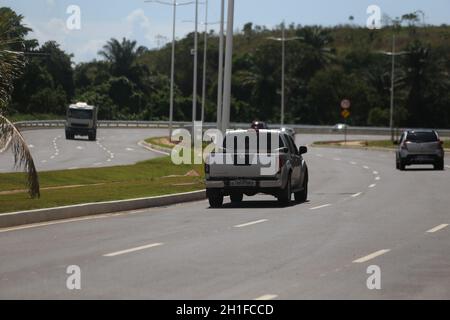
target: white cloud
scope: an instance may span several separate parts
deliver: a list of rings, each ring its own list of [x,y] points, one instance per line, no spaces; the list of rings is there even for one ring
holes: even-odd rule
[[[142,9],[136,9],[127,16],[125,20],[127,24],[128,33],[127,37],[136,37],[139,32],[142,31],[146,40],[153,41],[153,36],[151,23],[149,18],[147,17]]]

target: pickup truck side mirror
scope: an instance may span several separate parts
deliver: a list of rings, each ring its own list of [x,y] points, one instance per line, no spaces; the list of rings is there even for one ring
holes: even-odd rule
[[[307,153],[308,151],[307,147],[306,146],[303,146],[299,147],[299,154],[302,155]]]

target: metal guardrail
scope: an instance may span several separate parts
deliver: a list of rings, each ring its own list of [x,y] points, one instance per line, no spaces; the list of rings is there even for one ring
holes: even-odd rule
[[[103,120],[99,122],[99,128],[169,128],[169,121],[115,121]],[[23,130],[31,129],[62,128],[65,124],[65,120],[43,120],[41,121],[23,121],[15,123],[17,127]],[[298,125],[286,125],[284,126],[293,128],[298,133],[325,134],[342,134],[343,132],[338,130],[334,130],[333,126]],[[390,136],[391,132],[390,128],[376,127],[348,127],[347,134],[370,135],[383,135]],[[187,128],[192,127],[192,122],[173,122],[173,128]],[[247,123],[232,123],[231,126],[233,129],[244,128],[248,128],[249,124]],[[450,137],[450,129],[437,129],[441,137]],[[208,129],[217,127],[215,123],[205,123],[203,127]],[[270,128],[278,128],[282,125],[272,124]],[[396,129],[397,132],[401,133],[403,129]]]

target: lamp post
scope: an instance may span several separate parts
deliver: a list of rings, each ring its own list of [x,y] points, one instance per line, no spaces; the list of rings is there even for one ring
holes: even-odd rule
[[[395,57],[398,56],[408,54],[409,52],[404,51],[400,52],[396,52],[396,38],[395,34],[393,34],[392,41],[392,50],[391,52],[383,51],[379,53],[392,57],[391,58],[391,76],[390,99],[390,118],[389,123],[391,134],[391,141],[394,142],[394,120],[395,98],[395,62]]]
[[[178,6],[182,6],[189,5],[194,3],[193,1],[180,3],[176,2],[176,0],[173,0],[173,2],[168,2],[156,0],[148,0],[144,2],[163,4],[164,5],[168,5],[173,7],[173,17],[172,40],[172,47],[171,68],[171,72],[170,95],[170,101],[169,124],[169,141],[172,137],[173,125],[173,120],[174,98],[174,85],[175,63],[175,50],[176,40],[175,36],[176,32],[176,16],[177,10],[176,10]]]
[[[228,128],[229,130],[230,120],[231,94],[232,63],[233,47],[233,38],[234,16],[234,0],[229,0],[228,3],[227,33],[226,36],[226,46],[225,59],[224,78],[223,101],[222,126],[221,128],[224,133]]]
[[[219,43],[219,47],[218,78],[218,82],[217,105],[217,129],[221,131],[222,123],[222,119],[223,87],[223,71],[224,65],[223,67],[224,57],[224,34],[225,4],[225,0],[221,0],[221,15],[220,22]]]
[[[268,37],[267,39],[275,41],[282,42],[282,68],[281,99],[281,125],[284,125],[285,102],[285,66],[286,46],[286,42],[296,40],[300,40],[304,38],[300,37],[296,37],[286,38],[285,29],[285,24],[283,21],[282,26],[282,37],[280,38],[272,37]]]

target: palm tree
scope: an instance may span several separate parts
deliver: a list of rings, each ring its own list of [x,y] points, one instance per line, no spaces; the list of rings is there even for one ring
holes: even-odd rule
[[[121,42],[114,38],[113,38],[107,42],[107,44],[97,53],[111,63],[112,70],[113,76],[124,76],[132,80],[136,75],[137,72],[136,63],[137,58],[145,52],[147,51],[147,47],[141,46],[137,47],[137,42],[133,41],[123,38]]]
[[[40,196],[39,183],[38,175],[29,149],[22,135],[16,126],[9,120],[5,117],[4,113],[9,102],[13,88],[13,81],[20,75],[25,63],[24,53],[19,51],[15,51],[11,48],[17,48],[18,45],[24,47],[23,38],[10,36],[15,33],[17,18],[21,19],[11,11],[2,11],[0,17],[0,151],[4,151],[11,148],[14,156],[14,163],[17,168],[23,168],[27,173],[27,184],[30,196],[35,198]]]

